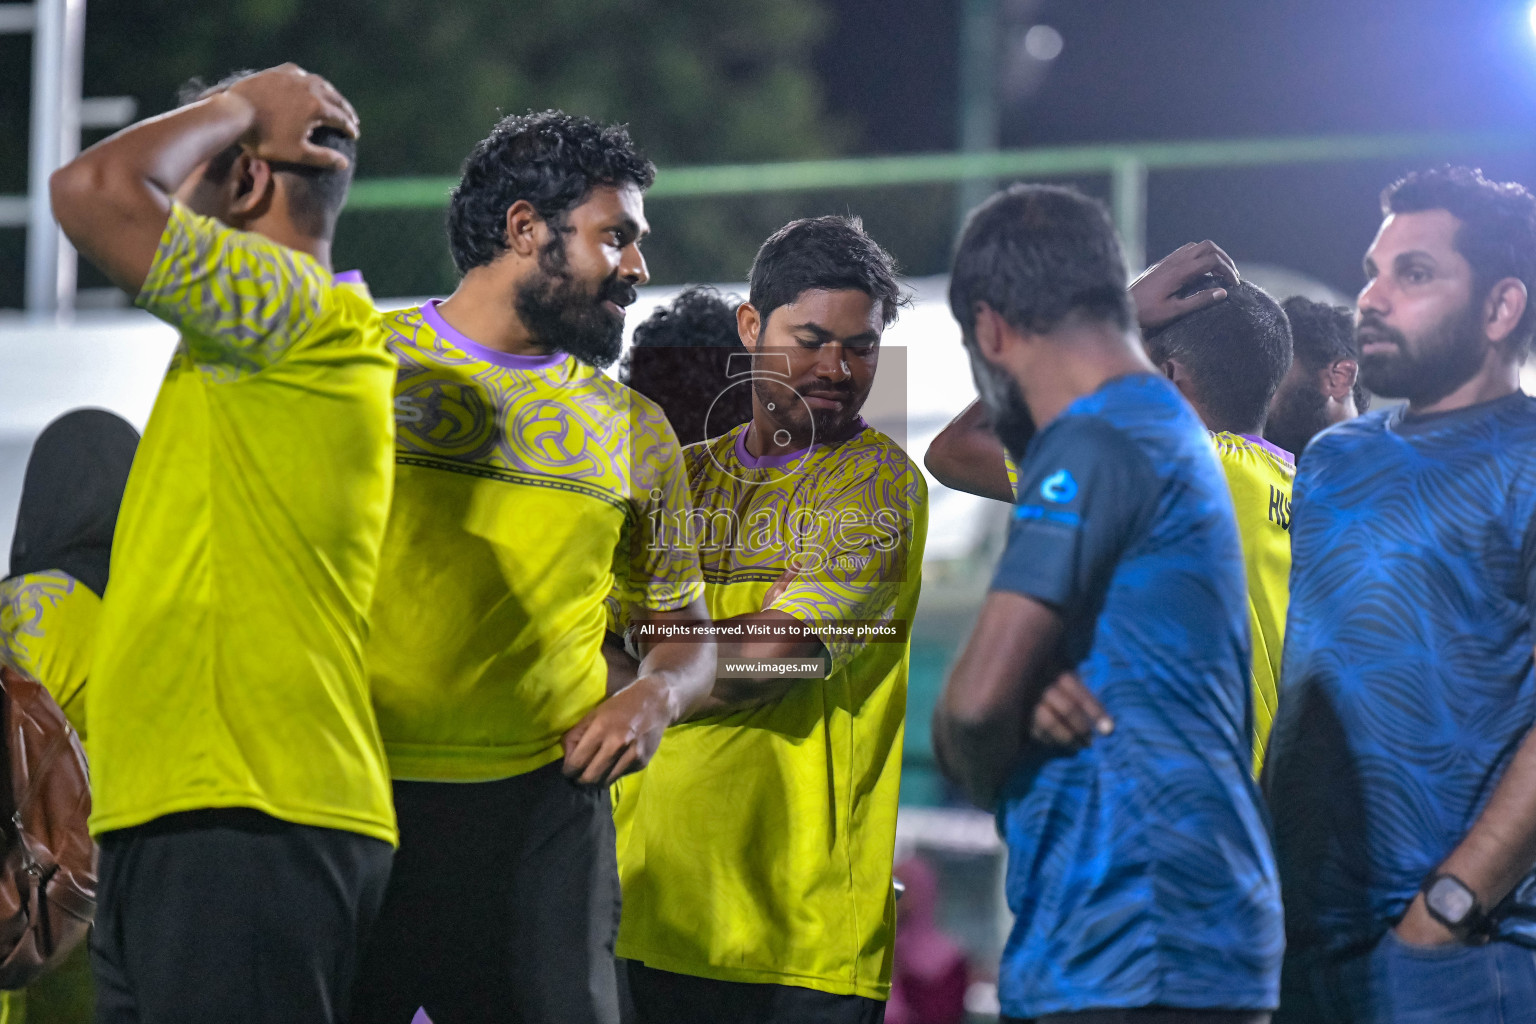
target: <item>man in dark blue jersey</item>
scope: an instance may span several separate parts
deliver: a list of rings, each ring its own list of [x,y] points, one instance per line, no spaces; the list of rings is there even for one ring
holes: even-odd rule
[[[1279,711],[1272,739],[1269,783],[1289,939],[1281,1014],[1295,1022],[1536,1022],[1536,676],[1533,671],[1536,601],[1536,401],[1519,392],[1519,369],[1536,329],[1536,198],[1518,185],[1494,183],[1463,167],[1412,174],[1383,193],[1384,221],[1367,255],[1357,314],[1361,374],[1370,391],[1408,403],[1338,425],[1313,439],[1296,482],[1292,520],[1293,572]]]
[[[1019,461],[1019,489],[1009,541],[972,635],[951,675],[935,715],[934,734],[942,763],[981,807],[994,808],[1009,851],[1007,897],[1016,918],[998,977],[1002,1007],[1007,1018],[1081,1023],[1266,1022],[1277,1001],[1282,940],[1278,886],[1257,791],[1250,775],[1252,706],[1243,561],[1227,485],[1200,419],[1145,356],[1128,302],[1122,253],[1103,207],[1069,189],[1016,185],[973,212],[957,252],[949,293],[982,398],[1001,438]],[[1104,710],[1088,744],[1065,748],[1029,737],[1032,708],[1061,671],[1069,669]]]

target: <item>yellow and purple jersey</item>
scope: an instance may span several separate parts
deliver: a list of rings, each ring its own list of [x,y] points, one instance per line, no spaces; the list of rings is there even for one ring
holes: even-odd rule
[[[820,633],[830,663],[825,678],[800,680],[778,701],[742,711],[674,726],[646,770],[621,782],[618,794],[619,860],[624,902],[617,952],[658,969],[721,980],[783,984],[883,1000],[889,993],[894,931],[891,879],[909,655],[908,629],[916,608],[927,519],[927,496],[922,474],[894,442],[869,426],[838,447],[820,446],[777,458],[754,458],[745,445],[747,425],[684,450],[694,505],[691,520],[666,522],[667,543],[698,544],[710,615],[717,621],[759,611],[769,589],[791,568],[797,574],[770,606]]]
[[[92,590],[62,570],[51,570],[26,573],[0,581],[0,662],[44,685],[83,741],[87,735],[83,693],[94,649],[101,601]]]
[[[394,368],[371,298],[363,285],[335,278],[313,257],[174,205],[137,303],[182,333],[132,467],[118,520],[86,698],[93,791],[92,831],[99,834],[186,810],[245,806],[294,823],[351,831],[394,843],[396,830],[385,759],[368,693],[363,653],[392,481],[390,400]]]
[[[430,303],[386,317],[389,345],[400,363],[394,398],[397,424],[395,495],[384,547],[368,657],[373,695],[394,778],[433,781],[490,781],[528,772],[561,757],[561,738],[605,697],[606,667],[600,650],[606,624],[604,601],[612,591],[631,606],[666,612],[684,607],[703,593],[696,554],[685,548],[650,550],[637,532],[652,516],[688,510],[687,482],[674,433],[655,404],[569,355],[520,356],[485,348],[453,328]]]

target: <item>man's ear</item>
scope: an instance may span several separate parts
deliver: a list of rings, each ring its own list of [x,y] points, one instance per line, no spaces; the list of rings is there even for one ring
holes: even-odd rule
[[[1168,358],[1158,365],[1159,370],[1170,380],[1187,400],[1195,405],[1194,386],[1190,373],[1178,359]]]
[[[978,353],[990,364],[998,366],[1006,365],[1006,357],[1010,340],[1018,334],[997,311],[985,302],[976,302],[974,312],[974,334]]]
[[[259,218],[270,209],[278,183],[268,162],[242,150],[235,160],[225,180],[227,206],[230,221],[235,224],[244,224]]]
[[[1514,330],[1523,316],[1529,297],[1525,284],[1517,278],[1510,277],[1498,281],[1491,290],[1485,302],[1484,315],[1484,330],[1488,340],[1497,345],[1502,343]]]
[[[1351,394],[1358,378],[1358,363],[1352,359],[1340,359],[1322,369],[1320,376],[1321,388],[1326,397],[1341,402]]]
[[[752,351],[757,351],[761,331],[762,323],[758,312],[750,302],[743,302],[738,308],[736,314],[739,339],[746,348]]]
[[[505,219],[507,250],[521,257],[535,257],[548,242],[553,228],[527,200],[518,200],[507,209]]]

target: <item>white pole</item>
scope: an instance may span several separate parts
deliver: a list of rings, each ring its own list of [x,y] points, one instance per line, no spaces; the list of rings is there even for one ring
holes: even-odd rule
[[[34,41],[28,210],[26,308],[36,317],[66,316],[72,313],[76,283],[76,256],[53,220],[47,183],[51,173],[78,153],[84,30],[85,0],[37,0]]]

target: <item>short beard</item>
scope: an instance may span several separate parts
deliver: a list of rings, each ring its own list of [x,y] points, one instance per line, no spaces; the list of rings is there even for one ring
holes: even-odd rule
[[[1430,405],[1448,395],[1472,379],[1482,367],[1485,359],[1485,340],[1482,329],[1479,304],[1470,302],[1463,310],[1452,314],[1421,338],[1414,352],[1410,353],[1406,337],[1400,332],[1388,327],[1373,316],[1362,320],[1360,328],[1369,328],[1371,335],[1396,343],[1397,353],[1390,355],[1359,355],[1360,380],[1371,392],[1384,397],[1406,399],[1414,406]]]
[[[622,352],[623,317],[616,318],[600,304],[611,299],[622,307],[634,302],[634,288],[613,274],[594,291],[575,278],[568,269],[563,237],[557,229],[555,236],[539,253],[538,268],[517,290],[514,301],[516,311],[536,343],[542,347],[566,352],[580,360],[600,369],[612,364]]]
[[[972,348],[969,353],[975,382],[981,399],[987,411],[991,426],[1016,464],[1021,463],[1026,450],[1036,431],[1036,426],[1016,381],[1007,373],[989,364]]]
[[[1306,445],[1316,434],[1332,425],[1327,416],[1327,397],[1317,385],[1317,371],[1308,374],[1309,384],[1291,389],[1283,393],[1270,411],[1263,434],[1265,439],[1295,456],[1299,456]]]

